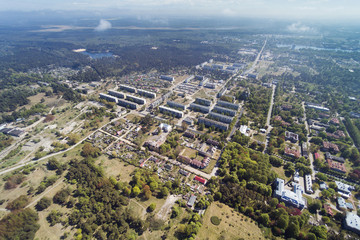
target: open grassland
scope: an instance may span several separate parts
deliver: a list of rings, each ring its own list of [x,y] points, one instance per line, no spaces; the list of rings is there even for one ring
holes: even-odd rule
[[[259,227],[249,218],[239,213],[227,206],[217,202],[213,202],[210,206],[206,211],[203,220],[203,224],[198,234],[197,235],[196,239],[200,240],[204,240],[206,239],[210,240],[225,239],[239,239],[260,240],[265,239]],[[212,224],[210,218],[213,216],[217,216],[221,220],[220,224],[216,226]]]

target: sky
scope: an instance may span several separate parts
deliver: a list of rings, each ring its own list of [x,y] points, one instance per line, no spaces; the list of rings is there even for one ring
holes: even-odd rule
[[[95,14],[117,13],[120,15],[133,15],[137,16],[146,15],[151,16],[160,15],[168,17],[171,16],[215,16],[238,17],[276,18],[283,19],[327,19],[335,21],[338,20],[360,20],[360,0],[14,0],[1,0],[0,11],[28,11],[51,10],[79,10],[91,12]]]

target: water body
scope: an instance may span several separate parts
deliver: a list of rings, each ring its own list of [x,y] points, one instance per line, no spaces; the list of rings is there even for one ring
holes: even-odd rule
[[[277,47],[280,48],[289,48],[295,50],[305,49],[309,49],[321,51],[332,51],[349,52],[360,52],[357,50],[347,50],[336,48],[325,48],[309,46],[302,45],[298,45],[282,44],[277,44]]]
[[[110,52],[97,52],[93,53],[91,52],[83,51],[79,53],[89,56],[92,59],[98,59],[106,57],[114,57],[114,54]]]

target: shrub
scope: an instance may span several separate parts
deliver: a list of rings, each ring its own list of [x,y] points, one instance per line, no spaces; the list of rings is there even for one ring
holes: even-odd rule
[[[212,216],[211,219],[210,218],[212,224],[217,226],[218,225],[220,224],[221,220],[216,216]]]

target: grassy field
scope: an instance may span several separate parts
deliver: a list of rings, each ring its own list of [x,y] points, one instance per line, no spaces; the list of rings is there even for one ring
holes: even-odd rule
[[[256,134],[258,135],[253,135],[253,139],[257,141],[265,142],[266,140],[266,136],[262,134]]]
[[[132,165],[130,165],[118,159],[110,159],[104,154],[97,159],[97,163],[101,162],[101,166],[102,166],[107,177],[113,176],[114,177],[119,180],[123,182],[127,182],[131,181],[131,176],[132,172],[136,169],[136,167]]]
[[[212,159],[209,164],[206,168],[202,170],[204,172],[210,174],[215,166],[217,161]]]
[[[229,207],[223,204],[214,201],[206,211],[203,220],[203,224],[198,234],[197,235],[196,239],[200,240],[209,239],[207,240],[228,239],[240,239],[240,238],[252,240],[258,240],[265,239],[261,231],[255,223],[249,218],[235,211]],[[213,216],[218,216],[221,220],[220,224],[216,226],[211,223],[210,218]]]
[[[290,179],[288,176],[287,178],[284,172],[283,166],[279,167],[273,167],[271,168],[274,172],[278,174],[279,178],[281,178],[285,180],[286,181],[290,180]]]

